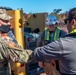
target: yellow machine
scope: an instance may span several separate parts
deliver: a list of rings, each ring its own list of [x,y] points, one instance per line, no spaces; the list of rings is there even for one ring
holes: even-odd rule
[[[13,28],[14,32],[14,34],[19,45],[23,47],[21,48],[24,48],[24,31],[23,18],[23,11],[21,10],[11,10],[7,11],[9,15],[10,15],[14,18],[11,20],[10,19],[11,24],[11,28]],[[38,73],[43,71],[43,69],[39,68],[38,63],[36,62],[32,62],[27,64],[16,63],[12,63],[11,68],[12,66],[12,70],[14,74],[15,75],[26,75],[30,73],[33,73],[31,74],[35,75],[34,72]],[[25,29],[27,25],[28,22],[28,28],[31,28],[33,30],[37,28],[39,28],[41,32],[44,30],[45,26],[45,19],[47,15],[47,13],[38,13],[40,14],[36,14],[36,18],[34,15],[31,15],[27,21],[25,23]]]
[[[21,10],[9,10],[11,11],[7,11],[9,15],[10,15],[14,18],[11,20],[10,21],[12,26],[10,27],[14,29],[14,33],[17,41],[20,46],[22,46],[22,48],[24,48],[24,44],[23,40],[24,42],[23,31],[24,27],[23,26],[23,11]],[[12,66],[12,70],[14,74],[15,75],[26,75],[26,74],[25,70],[26,72],[25,68],[25,64],[17,63],[12,63],[11,68]]]

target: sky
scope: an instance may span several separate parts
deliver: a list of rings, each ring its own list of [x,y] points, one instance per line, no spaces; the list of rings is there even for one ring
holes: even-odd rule
[[[76,0],[0,0],[0,6],[10,7],[11,8],[15,10],[19,8],[20,10],[22,8],[25,13],[39,13],[46,12],[50,13],[55,9],[62,9],[62,12],[68,11],[70,8],[76,7]]]

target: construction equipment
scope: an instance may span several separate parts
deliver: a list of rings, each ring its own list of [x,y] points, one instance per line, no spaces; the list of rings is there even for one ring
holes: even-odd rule
[[[26,24],[28,22],[30,22],[28,24],[28,28],[31,28],[33,30],[37,28],[39,28],[42,33],[43,29],[44,27],[45,29],[45,19],[47,15],[47,13],[40,13],[42,14],[38,13],[40,14],[34,14],[36,15],[33,14],[31,18],[31,21],[28,21],[25,23],[25,27],[24,29],[23,21],[23,16],[24,18],[23,11],[21,10],[11,10],[7,11],[9,15],[10,15],[14,18],[11,20],[10,19],[11,25],[12,30],[13,28],[14,34],[19,45],[23,47],[21,48],[26,48],[26,44],[27,44],[25,41],[26,39],[24,35],[24,30],[26,27],[27,29]],[[11,68],[12,66],[12,71],[14,75],[33,75],[43,72],[43,69],[39,67],[37,62],[33,61],[31,62],[26,64],[16,63],[12,63]],[[36,46],[36,42],[32,43],[34,42],[30,43],[32,42],[29,42],[29,46],[28,49],[30,49],[34,50],[34,49]],[[39,23],[40,19],[42,19],[41,23],[40,21]],[[32,26],[35,25],[36,24],[36,26]],[[33,21],[34,19],[34,23]],[[30,40],[29,38],[28,40]]]
[[[23,47],[21,48],[24,48],[24,44],[23,40],[24,42],[23,31],[24,27],[23,26],[23,18],[22,14],[23,16],[23,11],[21,10],[11,10],[7,11],[9,15],[10,15],[14,18],[11,20],[10,19],[11,25],[12,30],[13,28],[14,34],[19,45]],[[25,68],[25,64],[17,63],[12,63],[11,67],[12,67],[13,74],[16,75],[26,75],[26,73],[25,70],[26,72]]]

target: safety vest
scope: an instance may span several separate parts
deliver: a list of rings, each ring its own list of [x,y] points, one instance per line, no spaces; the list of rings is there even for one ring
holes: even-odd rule
[[[53,33],[53,39],[54,41],[58,39],[60,36],[59,37],[60,33],[60,30],[57,26],[55,30]],[[50,38],[50,32],[47,28],[45,31],[45,41],[50,41],[51,36]]]
[[[76,33],[76,29],[75,29],[71,31],[70,34],[72,33]]]

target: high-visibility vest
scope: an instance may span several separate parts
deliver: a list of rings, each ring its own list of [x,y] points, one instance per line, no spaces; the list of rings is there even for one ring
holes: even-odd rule
[[[53,33],[53,39],[54,41],[58,39],[60,36],[59,37],[60,33],[60,30],[57,26],[55,30]],[[50,38],[50,32],[47,28],[45,31],[45,41],[50,41],[51,36]]]
[[[75,29],[71,31],[70,34],[72,33],[76,33],[76,29]]]

